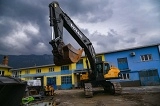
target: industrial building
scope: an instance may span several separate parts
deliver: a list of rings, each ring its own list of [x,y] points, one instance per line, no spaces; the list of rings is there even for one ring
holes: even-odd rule
[[[120,82],[125,86],[142,86],[155,85],[159,85],[160,83],[160,77],[159,79],[160,73],[160,44],[155,44],[153,45],[141,46],[137,47],[120,50],[101,53],[97,54],[97,60],[100,61],[107,61],[113,65],[119,68],[121,72],[121,78]],[[38,66],[28,67],[24,68],[14,69],[11,70],[12,76],[17,77],[18,77],[24,80],[37,79],[41,79],[41,81],[44,86],[48,84],[49,84],[53,85],[55,89],[70,89],[76,87],[79,85],[80,73],[85,72],[87,72],[87,67],[85,61],[86,61],[86,57],[82,57],[79,62],[67,65],[60,66],[56,66],[53,64]]]

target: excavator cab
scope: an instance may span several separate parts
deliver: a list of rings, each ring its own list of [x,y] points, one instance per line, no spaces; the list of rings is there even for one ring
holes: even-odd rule
[[[98,62],[100,63],[96,63],[96,70],[97,74],[96,72],[96,78],[97,80],[110,79],[118,78],[119,80],[120,76],[120,70],[116,67],[111,65],[107,62]]]
[[[78,49],[78,50],[76,49],[70,44],[65,45],[63,41],[59,40],[60,41],[56,42],[53,40],[49,43],[51,44],[53,48],[52,52],[54,56],[54,64],[58,66],[69,64],[78,62],[80,59],[83,52],[83,49]]]

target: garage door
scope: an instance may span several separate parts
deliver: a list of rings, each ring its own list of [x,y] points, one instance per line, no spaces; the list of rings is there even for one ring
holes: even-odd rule
[[[61,79],[61,89],[71,89],[72,87],[72,76],[62,76]]]
[[[160,83],[159,75],[158,74],[158,70],[156,69],[149,69],[151,70],[140,71],[139,73],[141,84],[142,86],[155,85],[159,85]]]

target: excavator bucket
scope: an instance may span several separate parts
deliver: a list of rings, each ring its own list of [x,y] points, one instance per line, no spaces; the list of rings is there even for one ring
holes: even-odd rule
[[[58,65],[59,66],[68,64],[75,63],[79,61],[83,52],[83,49],[78,49],[78,50],[74,48],[71,44],[68,44],[62,47],[62,56],[63,54],[62,58],[61,58],[54,56],[54,61],[55,65]]]

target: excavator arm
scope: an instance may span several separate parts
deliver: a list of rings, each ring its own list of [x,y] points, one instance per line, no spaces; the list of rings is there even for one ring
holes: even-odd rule
[[[93,47],[91,42],[90,41],[79,29],[70,18],[67,14],[63,12],[61,8],[59,6],[58,2],[53,2],[49,4],[50,16],[50,24],[52,31],[52,39],[50,42],[53,48],[52,52],[54,56],[54,61],[55,65],[62,65],[69,64],[74,62],[78,62],[80,58],[79,58],[78,58],[72,54],[76,54],[78,55],[78,57],[81,57],[82,51],[83,50],[77,50],[72,47],[72,45],[68,44],[69,45],[65,45],[63,41],[63,26],[70,34],[84,50],[90,63],[91,69],[94,70],[95,70],[95,51]],[[69,53],[68,51],[69,49]],[[78,54],[76,53],[80,53]],[[72,59],[73,57],[74,59]],[[77,59],[75,59],[76,57]]]

